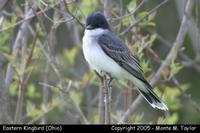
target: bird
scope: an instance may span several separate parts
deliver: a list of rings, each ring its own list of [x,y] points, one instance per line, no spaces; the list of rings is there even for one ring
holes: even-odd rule
[[[167,106],[163,103],[153,90],[152,86],[149,83],[145,78],[143,71],[140,65],[138,60],[135,58],[122,39],[121,39],[112,31],[108,22],[105,17],[101,12],[97,11],[89,15],[86,19],[86,23],[84,33],[82,40],[82,44],[83,54],[86,61],[89,65],[91,69],[95,71],[99,76],[104,76],[102,75],[106,73],[112,78],[120,80],[127,80],[131,82],[135,85],[137,89],[142,95],[147,102],[154,108],[166,111],[168,110]]]

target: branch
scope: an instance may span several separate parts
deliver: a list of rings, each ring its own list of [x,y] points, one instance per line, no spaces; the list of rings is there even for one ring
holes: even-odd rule
[[[103,79],[95,70],[95,72],[101,81],[101,86],[99,90],[99,102],[98,106],[99,120],[99,124],[103,124],[105,120],[104,114],[105,114],[104,98],[104,94],[103,89],[104,91],[103,86]]]
[[[4,6],[8,1],[9,0],[0,0],[0,9],[1,11]]]
[[[190,38],[193,45],[194,51],[197,53],[195,53],[198,58],[200,58],[200,44],[199,46],[200,38],[200,30],[198,26],[199,21],[198,20],[198,10],[197,8],[195,11],[196,18],[197,16],[196,20],[196,22],[193,16],[189,21],[189,28],[190,26],[188,33],[190,34],[188,34]],[[179,19],[181,19],[184,14],[183,12],[184,8],[184,4],[186,1],[187,0],[184,0],[180,1],[175,1],[177,10],[178,12]],[[198,9],[199,4],[198,2],[200,2],[196,0],[195,3],[196,1],[195,5],[197,6]]]
[[[27,47],[25,44],[23,47],[23,54],[22,52],[24,59],[23,59],[20,67],[19,84],[19,89],[17,103],[16,107],[15,118],[14,122],[17,123],[21,123],[22,117],[21,119],[22,115],[23,103],[24,96],[24,92],[26,83],[28,80],[29,76],[28,75],[27,77],[25,72],[27,68],[31,62],[33,54],[36,44],[38,34],[36,33],[35,37],[34,35],[33,44],[32,42],[33,45],[29,54],[27,58],[26,59]]]
[[[60,6],[62,15],[65,21],[64,21],[66,26],[69,30],[74,32],[74,33],[69,35],[72,40],[74,40],[75,45],[76,44],[80,44],[81,42],[81,41],[78,28],[77,27],[75,22],[73,20],[72,23],[68,23],[69,21],[67,20],[71,20],[75,19],[80,25],[84,30],[85,25],[81,23],[81,21],[75,16],[77,15],[72,14],[69,10],[67,6],[67,4],[65,0],[60,0]],[[77,11],[76,12],[77,14]]]
[[[184,60],[182,61],[181,62],[184,67],[191,67],[195,68],[199,73],[200,71],[200,65],[198,63],[198,59],[197,58],[193,59],[190,58],[190,57],[183,53],[183,51],[181,51],[177,54]],[[162,43],[168,48],[172,45],[171,42],[170,42],[165,39],[160,35],[159,34],[152,31],[149,32],[157,35],[157,39]]]
[[[67,87],[67,89],[65,89],[59,86],[54,86],[44,83],[40,82],[39,84],[53,89],[53,88],[57,89],[62,92],[63,95],[66,100],[64,101],[69,100],[70,100],[72,104],[75,108],[80,117],[81,121],[85,124],[89,124],[88,120],[86,118],[81,109],[77,104],[75,101],[68,92],[69,92],[69,90],[71,87],[72,82],[70,80]]]
[[[124,35],[128,32],[136,25],[144,19],[154,12],[158,9],[163,5],[169,1],[170,0],[165,0],[151,10],[144,16],[135,21],[135,22],[126,29],[125,30],[121,32],[119,36],[123,36]]]
[[[75,108],[80,117],[81,121],[85,124],[89,124],[89,123],[80,107],[79,107],[75,101],[71,96],[71,95],[68,94],[70,93],[65,93],[70,90],[71,85],[71,81],[69,81],[69,83],[67,87],[64,87],[63,82],[62,84],[63,79],[61,75],[61,73],[57,67],[57,65],[60,63],[56,63],[52,57],[52,55],[51,57],[47,51],[46,50],[44,45],[43,47],[41,40],[40,42],[39,38],[37,43],[38,43],[42,51],[42,53],[47,60],[48,65],[50,66],[55,73],[58,80],[59,81],[57,86],[53,86],[45,83],[38,83],[41,85],[51,88],[55,88],[62,92],[63,92],[64,98],[66,98],[66,100],[70,100],[70,104],[71,102],[72,104]],[[34,36],[35,32],[30,26],[30,31]]]
[[[106,18],[111,19],[111,15],[112,11],[111,13],[112,5],[112,0],[106,0],[102,1],[104,2],[104,14]]]
[[[0,96],[0,106],[1,104],[0,111],[0,124],[9,124],[10,122],[10,117],[8,111],[9,111],[8,106],[8,92],[5,86],[4,79],[4,75],[5,77],[3,66],[5,65],[6,61],[5,57],[4,57],[2,52],[0,50],[0,93],[1,91]]]
[[[182,88],[181,88],[179,83],[177,79],[173,77],[172,80],[174,84],[175,84],[177,88],[181,93],[184,98],[186,98],[197,111],[200,112],[200,107],[197,102],[192,99],[190,94],[185,93]]]
[[[77,15],[75,15],[69,11],[69,10],[66,5],[67,5],[66,1],[64,0],[60,0],[60,5],[61,9],[60,14],[61,12],[65,20],[65,22],[69,22],[66,20],[75,19],[83,29],[85,28],[84,24],[75,16]],[[67,19],[68,18],[70,19]]]
[[[177,54],[181,48],[183,44],[183,42],[187,32],[188,32],[188,21],[190,17],[191,14],[194,1],[195,0],[188,0],[185,8],[184,15],[181,22],[181,26],[180,27],[175,41],[174,44],[168,54],[165,60],[164,60],[154,76],[154,77],[151,82],[151,85],[154,86],[159,80],[161,76],[162,70],[167,67],[170,66],[171,62],[173,62],[177,56]]]
[[[110,90],[111,88],[109,83],[106,77],[106,74],[103,78],[103,88],[102,86],[103,89],[104,97],[103,101],[104,99],[105,111],[105,119],[104,124],[111,124],[111,97]]]
[[[35,13],[30,14],[30,15],[25,17],[24,19],[20,20],[14,24],[10,26],[6,27],[0,29],[0,33],[3,32],[4,32],[19,25],[25,23],[23,22],[27,22],[34,18],[34,17],[43,13],[53,8],[58,5],[60,4],[58,3],[56,3],[56,4],[50,7],[51,6],[49,6],[44,9],[37,12],[35,10]],[[37,6],[35,5],[34,5],[35,7]]]
[[[122,16],[122,15],[119,17],[112,19],[112,21],[117,21],[129,16],[130,16],[136,13],[142,6],[147,0],[142,0],[135,9],[135,10],[130,12],[130,13],[127,14]],[[121,0],[121,2],[122,2],[122,1]],[[120,12],[120,14],[121,14],[121,13]]]
[[[177,53],[183,44],[184,39],[186,34],[188,30],[188,20],[191,14],[191,13],[193,6],[194,0],[188,0],[186,4],[186,6],[184,11],[184,15],[182,19],[180,28],[173,46],[169,52],[167,56],[157,71],[150,83],[153,86],[160,80],[163,69],[169,66],[171,62],[175,60]],[[134,102],[133,102],[129,108],[124,114],[120,120],[119,123],[123,123],[128,120],[128,119],[133,113],[139,104],[140,102],[141,104],[142,97],[143,96],[139,95]]]
[[[24,41],[28,31],[28,26],[31,20],[32,19],[27,19],[31,17],[29,16],[33,16],[36,12],[37,8],[34,4],[28,11],[25,16],[25,19],[23,19],[27,21],[23,21],[23,22],[18,33],[15,41],[13,45],[12,54],[13,58],[14,56],[13,62],[17,62],[16,61],[18,57],[19,51],[19,49],[21,49],[25,42]],[[9,62],[6,74],[5,83],[7,88],[9,88],[10,84],[11,84],[14,72],[13,68],[13,64]]]

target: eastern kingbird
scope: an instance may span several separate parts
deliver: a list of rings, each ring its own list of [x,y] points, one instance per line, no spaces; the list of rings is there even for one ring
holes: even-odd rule
[[[168,110],[167,106],[165,105],[153,91],[151,86],[144,77],[143,72],[139,63],[136,59],[131,53],[128,48],[121,39],[116,36],[111,30],[109,25],[105,17],[99,12],[95,12],[87,17],[86,23],[86,27],[83,38],[83,50],[84,56],[90,67],[94,70],[100,75],[103,76],[102,74],[108,73],[111,77],[118,79],[126,79],[132,82],[138,89],[138,90],[147,101],[153,108],[157,108],[163,110]]]

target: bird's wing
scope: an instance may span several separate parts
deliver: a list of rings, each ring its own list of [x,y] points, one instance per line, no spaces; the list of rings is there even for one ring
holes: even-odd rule
[[[100,46],[106,54],[122,67],[127,71],[137,78],[143,81],[145,81],[143,74],[143,72],[139,63],[131,53],[128,49],[126,45],[117,37],[111,32],[108,33],[103,35],[99,37],[98,42]]]

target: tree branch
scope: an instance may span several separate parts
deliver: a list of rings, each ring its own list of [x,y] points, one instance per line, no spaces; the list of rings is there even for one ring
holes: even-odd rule
[[[54,4],[56,5],[46,7],[46,8],[37,12],[33,13],[28,16],[27,16],[23,19],[18,21],[14,24],[10,26],[5,27],[0,29],[0,33],[3,32],[4,32],[19,25],[25,23],[23,22],[28,22],[36,16],[41,14],[53,8],[58,5],[60,4],[58,3]],[[34,5],[35,7],[37,6],[35,5]]]
[[[0,0],[0,9],[1,11],[4,6],[8,1],[9,0]]]
[[[135,22],[123,31],[121,32],[119,36],[123,36],[124,35],[128,32],[136,25],[144,19],[154,12],[158,9],[163,5],[169,1],[170,0],[165,0],[163,1],[158,5],[152,9],[147,13],[148,14],[144,16],[135,21]]]
[[[189,21],[189,27],[190,27],[188,31],[189,34],[188,35],[190,36],[192,44],[193,44],[194,51],[196,52],[195,55],[196,53],[196,57],[200,58],[200,42],[199,44],[200,40],[200,30],[198,26],[198,23],[200,22],[195,22],[195,20],[193,16]],[[186,1],[187,0],[183,0],[181,1],[175,1],[177,10],[178,11],[178,15],[180,19],[183,17],[184,13],[183,10],[184,12],[184,4]],[[194,3],[197,5],[195,6],[199,6],[198,0],[194,1],[198,3]],[[198,20],[198,14],[195,14],[197,18]]]
[[[31,16],[33,16],[36,12],[37,7],[34,4],[28,11],[25,16],[25,20],[27,20],[23,22],[18,33],[15,41],[13,45],[12,54],[14,58],[14,60],[15,63],[18,57],[19,51],[19,49],[21,49],[24,44],[24,40],[28,32],[28,26],[31,20],[32,19],[26,19],[29,18]],[[10,85],[12,81],[14,71],[13,70],[13,64],[11,63],[9,63],[6,74],[5,83],[7,88],[9,88]]]
[[[99,124],[103,124],[105,120],[104,114],[105,114],[104,98],[104,94],[103,89],[104,91],[103,86],[103,78],[95,71],[101,81],[101,85],[99,89],[99,102],[98,106],[99,120]]]
[[[5,74],[4,71],[3,66],[5,65],[6,61],[5,57],[4,57],[2,52],[0,50],[0,92],[1,90],[0,97],[0,106],[1,104],[0,111],[0,124],[9,124],[10,122],[10,120],[8,112],[8,92],[5,86],[4,79]]]
[[[111,124],[111,94],[110,90],[111,88],[108,80],[107,79],[106,74],[103,78],[103,88],[102,86],[104,93],[103,91],[104,95],[104,99],[105,111],[105,120],[104,124]]]
[[[175,41],[173,46],[169,52],[167,56],[157,71],[150,83],[153,87],[160,79],[162,74],[163,69],[167,67],[175,60],[177,53],[180,49],[183,44],[184,39],[186,34],[188,30],[188,21],[190,17],[192,10],[194,2],[194,0],[188,0],[186,4],[185,10],[184,11],[184,15],[182,19],[180,27]],[[128,110],[127,110],[119,121],[119,123],[123,123],[128,120],[128,119],[133,113],[139,104],[140,102],[141,104],[142,97],[140,94],[136,99],[131,105]]]
[[[173,77],[172,80],[174,84],[175,84],[177,88],[181,93],[184,98],[186,98],[197,111],[200,112],[200,107],[197,102],[192,99],[190,94],[188,94],[185,92],[183,90],[180,86],[180,85],[177,79]]]

